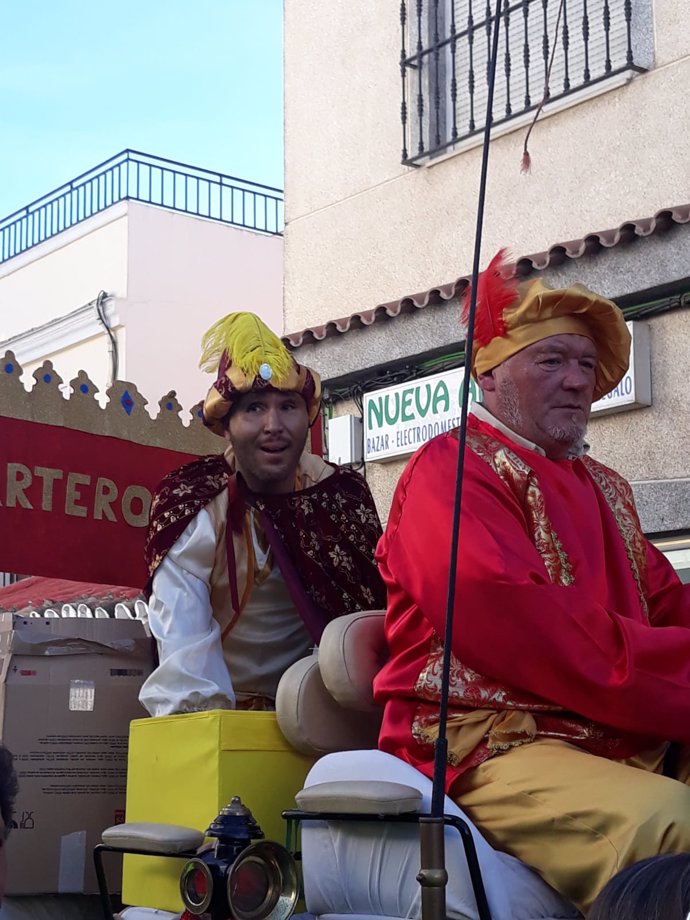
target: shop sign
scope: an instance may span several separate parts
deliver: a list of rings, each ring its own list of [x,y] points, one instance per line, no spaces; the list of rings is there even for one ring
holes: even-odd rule
[[[364,462],[382,461],[408,455],[432,438],[456,427],[460,420],[464,367],[375,391],[365,395],[363,403],[364,423]],[[592,406],[592,413],[605,414],[651,405],[650,358],[648,327],[641,323],[627,323],[633,337],[630,369],[616,389]],[[470,380],[469,404],[480,397],[480,391],[475,381]]]
[[[364,462],[385,460],[411,453],[430,439],[458,426],[460,419],[464,367],[365,394],[363,405],[364,413]],[[479,388],[472,379],[470,385],[470,403],[479,396]]]
[[[651,355],[648,325],[642,322],[628,322],[627,325],[632,337],[629,369],[619,384],[614,390],[592,405],[592,414],[608,414],[651,406]]]

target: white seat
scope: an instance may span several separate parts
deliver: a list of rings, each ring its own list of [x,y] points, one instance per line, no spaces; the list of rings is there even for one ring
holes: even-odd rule
[[[106,610],[100,606],[96,606],[94,613],[95,618],[110,618],[110,616]]]
[[[417,789],[422,795],[421,811],[430,811],[431,782],[415,768],[374,748],[382,714],[373,702],[370,685],[385,656],[382,611],[355,613],[330,622],[323,633],[318,653],[291,666],[280,681],[276,702],[276,713],[281,730],[297,749],[320,757],[304,782],[306,789],[326,782],[352,788],[352,799],[357,800],[357,786],[386,781]],[[420,867],[418,824],[306,821],[302,827],[303,878],[307,910],[323,920],[352,920],[419,917],[421,912],[421,889],[416,879]],[[580,917],[578,911],[548,886],[528,867],[511,856],[493,850],[453,801],[445,797],[445,814],[465,818],[474,840],[493,920],[554,920]],[[448,917],[478,920],[478,914],[464,854],[457,831],[447,828],[445,835],[449,880],[446,892]]]
[[[68,618],[77,618],[77,609],[71,604],[67,603],[62,605],[61,610],[61,616]]]
[[[77,613],[78,617],[85,618],[93,618],[93,613],[90,607],[84,603],[79,603],[77,606]]]

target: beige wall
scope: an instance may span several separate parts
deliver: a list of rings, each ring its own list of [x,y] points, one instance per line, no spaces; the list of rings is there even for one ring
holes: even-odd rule
[[[690,400],[688,396],[688,383],[690,368],[690,314],[686,311],[677,311],[656,317],[649,322],[652,363],[652,407],[601,417],[593,417],[590,423],[589,436],[593,456],[617,470],[629,480],[650,480],[690,477]]]
[[[687,389],[690,348],[690,311],[675,311],[649,319],[652,390],[652,407],[625,411],[605,416],[597,415],[591,417],[588,434],[592,457],[618,471],[630,481],[636,482],[653,480],[686,479],[690,478],[690,402]],[[387,519],[395,486],[409,459],[405,457],[382,462],[368,462],[364,471],[383,522]],[[353,400],[338,401],[333,410],[334,415],[359,414]]]
[[[223,316],[237,310],[255,311],[278,333],[282,333],[282,238],[271,236],[132,202],[129,210],[128,301],[118,309],[127,331],[127,373],[145,397],[154,403],[170,389],[175,389],[182,406],[191,406],[204,397],[211,382],[210,377],[198,370],[201,338],[206,329]]]
[[[285,278],[285,325],[292,332],[448,281],[470,271],[480,154],[478,147],[415,170],[399,165],[401,147],[398,3],[394,1],[338,0],[319,5],[306,0],[285,0],[286,191]],[[690,127],[690,5],[683,0],[655,0],[655,50],[657,67],[626,85],[539,121],[531,137],[532,174],[519,174],[524,128],[498,138],[492,143],[485,223],[484,262],[503,244],[519,255],[539,251],[561,240],[573,239],[687,200],[687,159],[682,140]]]

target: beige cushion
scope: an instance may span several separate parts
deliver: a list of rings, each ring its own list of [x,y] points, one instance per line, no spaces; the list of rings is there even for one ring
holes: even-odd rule
[[[362,611],[337,618],[329,623],[323,633],[319,649],[320,667],[324,683],[333,697],[344,707],[365,712],[375,712],[378,708],[373,700],[372,689],[373,679],[385,662],[388,653],[383,629],[385,611]]]
[[[419,811],[422,804],[422,793],[416,788],[399,783],[380,781],[361,781],[355,782],[333,781],[313,785],[301,790],[295,797],[298,807],[304,811],[315,811],[395,815]]]
[[[130,848],[143,850],[152,853],[177,853],[194,851],[204,842],[204,835],[201,831],[187,827],[157,823],[137,822],[130,822],[110,827],[102,832],[102,841],[105,845],[120,849],[126,849]]]
[[[324,686],[319,669],[319,659],[316,654],[297,662],[284,673],[278,687],[276,699],[276,716],[281,731],[293,747],[306,754],[319,756],[331,752],[376,747],[382,714],[380,710],[370,713],[365,713],[345,710],[333,699]]]

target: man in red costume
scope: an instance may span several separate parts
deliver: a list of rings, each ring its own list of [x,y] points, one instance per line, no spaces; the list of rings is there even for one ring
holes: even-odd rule
[[[591,404],[614,388],[627,370],[630,338],[622,314],[612,303],[581,286],[552,291],[539,280],[518,285],[509,278],[500,253],[479,279],[474,349],[469,366],[484,394],[468,419],[449,702],[447,789],[494,845],[533,865],[545,880],[585,911],[608,879],[623,866],[656,853],[690,849],[690,793],[685,752],[670,765],[669,742],[690,743],[690,586],[682,585],[670,564],[643,536],[628,482],[586,454],[584,437]],[[437,735],[458,431],[440,436],[415,453],[399,483],[377,556],[388,591],[386,633],[391,655],[375,682],[376,698],[386,706],[379,746],[433,776],[433,744]]]

